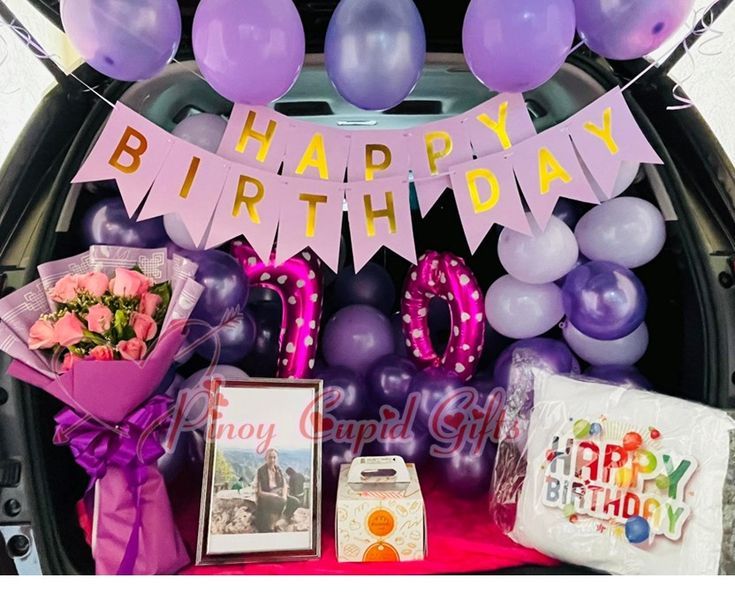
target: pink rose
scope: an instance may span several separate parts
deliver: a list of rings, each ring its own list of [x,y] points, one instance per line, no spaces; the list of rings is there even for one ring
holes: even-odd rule
[[[107,290],[109,282],[109,278],[103,272],[92,272],[78,278],[78,287],[88,292],[95,297],[100,297],[104,295]]]
[[[122,268],[116,268],[115,273],[115,278],[112,278],[109,283],[109,289],[112,294],[125,297],[131,297],[140,296],[146,292],[150,287],[151,283],[150,279],[135,271]]]
[[[54,333],[56,340],[61,346],[68,347],[72,346],[80,342],[84,337],[82,322],[72,313],[67,313],[55,323]]]
[[[61,373],[67,372],[72,369],[73,365],[78,362],[82,360],[82,358],[72,353],[67,353],[64,357],[60,369]]]
[[[155,313],[159,306],[162,302],[162,298],[158,295],[150,292],[147,292],[142,295],[139,307],[139,311],[144,314],[152,317]]]
[[[147,348],[145,342],[137,338],[125,341],[121,341],[118,345],[118,349],[123,359],[130,360],[138,360],[142,359],[146,352]]]
[[[54,326],[51,322],[43,320],[37,320],[31,327],[29,331],[28,347],[32,350],[45,349],[51,348],[56,344],[56,340],[54,332]]]
[[[98,303],[90,307],[87,319],[88,328],[91,332],[103,334],[109,330],[112,324],[113,315],[110,309],[103,305]]]
[[[101,346],[101,345],[92,349],[89,353],[89,358],[93,360],[102,361],[109,361],[114,359],[114,352],[112,348],[108,346]]]
[[[54,302],[61,303],[67,303],[72,300],[77,296],[79,276],[70,274],[67,274],[56,283],[51,292],[51,297]]]
[[[131,314],[130,325],[135,332],[137,337],[142,340],[149,341],[154,338],[157,332],[157,323],[148,315],[135,312]]]

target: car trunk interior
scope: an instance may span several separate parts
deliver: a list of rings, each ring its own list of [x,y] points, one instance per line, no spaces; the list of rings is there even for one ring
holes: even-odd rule
[[[648,290],[650,304],[647,321],[651,336],[649,351],[638,366],[657,391],[724,407],[725,400],[716,394],[706,364],[717,359],[707,355],[712,345],[706,339],[709,329],[705,298],[712,302],[706,279],[701,278],[702,249],[693,247],[691,235],[683,231],[691,218],[672,183],[680,179],[677,165],[668,160],[664,167],[642,169],[629,194],[653,201],[667,218],[668,242],[657,260],[636,271]],[[490,93],[469,73],[460,54],[430,54],[424,76],[408,100],[392,110],[377,114],[359,111],[341,99],[327,80],[320,55],[310,55],[304,72],[291,92],[276,104],[276,109],[290,116],[340,128],[404,128],[462,113],[488,98]],[[36,531],[45,533],[37,542],[49,572],[91,572],[92,559],[77,522],[76,504],[87,484],[87,477],[75,463],[67,449],[52,446],[54,415],[61,405],[36,389],[5,381],[6,387],[26,407],[18,417],[26,426],[36,510]],[[109,185],[68,186],[69,181],[91,146],[106,106],[91,115],[55,176],[58,185],[49,186],[40,206],[30,207],[23,218],[13,264],[23,268],[11,273],[9,285],[19,286],[24,278],[31,278],[36,264],[58,257],[69,256],[82,251],[77,225],[85,208],[95,200],[111,194]],[[124,92],[122,101],[169,131],[186,116],[200,111],[227,115],[232,107],[195,74],[194,62],[171,65],[160,77],[133,85]],[[612,84],[611,73],[599,64],[574,58],[549,83],[526,95],[528,108],[539,132],[565,119],[602,94]],[[424,220],[414,215],[416,242],[419,254],[427,249],[451,251],[465,257],[484,290],[504,272],[496,254],[499,227],[495,227],[474,257],[468,251],[450,189]],[[386,266],[400,289],[409,264],[386,251],[375,258]],[[654,144],[659,139],[646,117],[641,123]],[[497,354],[507,341],[496,340],[493,353]],[[6,246],[5,265],[14,250]],[[547,335],[560,338],[560,329]]]

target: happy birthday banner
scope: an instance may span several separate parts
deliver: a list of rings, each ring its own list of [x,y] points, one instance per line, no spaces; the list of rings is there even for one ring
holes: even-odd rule
[[[544,230],[560,197],[596,204],[600,203],[588,178],[592,177],[605,194],[611,195],[622,162],[663,163],[638,126],[619,88],[615,88],[563,123],[537,135],[521,94],[501,94],[465,114],[408,130],[346,132],[291,119],[265,107],[235,106],[216,155],[170,134],[119,102],[73,183],[115,179],[127,211],[132,216],[145,201],[138,220],[177,213],[196,244],[210,249],[243,235],[263,260],[268,261],[277,238],[276,261],[283,262],[309,246],[332,269],[337,271],[343,207],[346,198],[356,271],[360,269],[384,246],[415,264],[416,258],[407,176],[412,171],[422,216],[426,216],[446,187],[452,187],[469,248],[474,254],[495,223],[529,235],[532,231],[521,198],[521,191],[538,226]]]

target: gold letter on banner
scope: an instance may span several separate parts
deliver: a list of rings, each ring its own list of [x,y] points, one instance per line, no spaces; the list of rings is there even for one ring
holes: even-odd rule
[[[238,217],[241,211],[242,203],[246,205],[250,220],[255,224],[261,224],[260,216],[257,211],[256,205],[263,200],[265,193],[264,184],[259,180],[245,175],[241,175],[238,182],[238,187],[232,213],[233,217]],[[245,189],[248,184],[255,185],[255,192],[251,195],[245,195]]]
[[[395,212],[393,192],[389,191],[386,194],[386,208],[381,210],[374,210],[372,203],[372,197],[369,193],[364,195],[364,206],[366,217],[366,228],[368,237],[372,237],[376,236],[375,223],[376,218],[387,218],[389,221],[389,229],[391,234],[395,234],[397,230],[397,224]]]
[[[430,169],[431,175],[439,175],[440,171],[437,165],[437,161],[450,155],[453,150],[453,141],[451,137],[447,132],[439,131],[435,132],[430,132],[425,135],[425,140],[426,148]],[[444,148],[440,151],[435,149],[434,144],[438,139],[444,141]]]
[[[598,127],[594,122],[589,122],[585,123],[584,128],[585,130],[596,137],[600,138],[605,144],[608,150],[613,156],[618,154],[619,148],[612,134],[612,108],[608,106],[603,113],[603,127]]]
[[[554,155],[547,147],[541,147],[538,152],[538,161],[539,173],[540,191],[542,195],[548,194],[552,183],[557,179],[561,180],[566,184],[570,183],[572,179],[571,175],[563,168]]]
[[[186,199],[189,194],[200,165],[201,159],[197,157],[193,157],[191,162],[183,185],[181,189],[179,194],[181,198]]]
[[[317,168],[321,180],[329,180],[329,174],[323,134],[321,133],[315,133],[296,170],[296,175],[303,175],[307,168]]]
[[[255,111],[250,111],[243,129],[238,143],[235,150],[240,153],[244,153],[251,138],[259,142],[260,146],[256,159],[260,162],[264,162],[267,158],[277,126],[276,122],[272,120],[269,121],[265,134],[255,131],[254,127],[256,115]]]
[[[499,112],[497,121],[492,119],[485,113],[479,114],[476,118],[484,125],[494,132],[498,138],[504,150],[511,148],[512,144],[507,131],[507,123],[508,101],[504,101],[499,107]]]
[[[144,135],[128,125],[116,149],[108,162],[114,168],[126,174],[131,174],[135,172],[139,169],[141,162],[141,158],[148,148],[148,142]],[[123,154],[129,155],[131,160],[129,165],[124,165],[119,162]],[[137,147],[133,147],[129,145],[131,138],[135,138],[138,143]]]
[[[315,236],[317,209],[318,204],[324,204],[328,202],[328,196],[309,194],[304,193],[299,196],[300,201],[308,202],[308,214],[306,228],[306,238],[312,238]]]
[[[489,169],[479,168],[480,169],[471,170],[466,173],[466,179],[474,211],[477,214],[483,213],[492,209],[496,206],[500,198],[500,189],[498,180],[495,174]],[[490,188],[490,194],[486,199],[482,200],[479,193],[478,186],[478,179],[482,179],[486,181]]]
[[[365,178],[366,181],[373,181],[376,172],[388,170],[392,162],[392,154],[390,148],[382,144],[367,144],[365,148],[365,165],[366,163]],[[373,155],[377,152],[382,153],[383,159],[380,163],[376,163]]]

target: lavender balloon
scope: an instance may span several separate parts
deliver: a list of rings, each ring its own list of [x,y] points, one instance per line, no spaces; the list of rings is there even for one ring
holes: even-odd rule
[[[647,294],[640,280],[627,268],[614,263],[603,261],[592,261],[577,268],[567,276],[562,292],[564,311],[571,322],[579,331],[588,336],[601,340],[616,340],[630,334],[639,327],[644,320],[647,308]]]
[[[665,221],[660,211],[649,202],[635,197],[621,197],[609,201],[593,209],[582,218],[576,227],[575,234],[583,254],[593,260],[610,261],[632,269],[643,265],[654,259],[663,249],[666,239]]]
[[[593,366],[587,369],[584,374],[586,377],[612,384],[646,390],[653,390],[652,384],[633,366],[625,366],[605,365],[603,366]]]
[[[549,330],[562,320],[564,313],[561,290],[554,284],[528,284],[517,280],[511,276],[507,275],[495,281],[488,290],[485,301],[486,315],[491,327],[506,337],[518,339],[533,338]]]
[[[134,81],[151,78],[164,68],[176,53],[180,41],[182,24],[180,9],[176,0],[128,0],[124,2],[117,0],[64,0],[61,4],[61,19],[66,33],[81,56],[95,69],[112,78],[125,81]]]
[[[552,216],[543,233],[531,218],[533,236],[529,236],[506,228],[501,233],[498,244],[498,255],[501,263],[508,273],[518,280],[531,284],[542,284],[552,282],[559,279],[571,271],[578,259],[579,251],[577,242],[571,229],[559,218]]]
[[[81,226],[82,242],[84,246],[97,245],[112,245],[139,248],[156,248],[165,246],[167,240],[161,217],[138,222],[129,217],[122,201],[118,196],[98,201],[87,209],[82,218]]]
[[[602,203],[619,196],[625,192],[636,180],[640,171],[641,163],[628,161],[622,161],[620,165],[618,176],[614,184],[612,194],[606,194],[599,186],[584,162],[581,162],[582,168],[598,200]]]
[[[628,366],[637,363],[643,356],[647,349],[649,341],[649,334],[645,323],[643,323],[629,335],[615,340],[598,340],[585,335],[570,323],[566,323],[563,332],[565,340],[576,354],[582,359],[595,366],[608,365]]]
[[[214,89],[227,99],[238,103],[264,105],[281,97],[293,86],[303,66],[305,55],[305,34],[298,11],[291,0],[201,0],[194,17],[192,41],[195,57],[202,74]]]
[[[607,58],[618,60],[629,60],[643,57],[661,47],[685,22],[695,4],[694,0],[575,0],[577,26],[580,36],[593,51]]]
[[[489,88],[501,92],[523,92],[536,88],[550,79],[563,64],[571,49],[575,30],[574,3],[569,0],[472,0],[466,13],[463,32],[463,48],[469,67],[477,78]]]
[[[378,406],[387,404],[401,409],[405,404],[411,382],[418,370],[412,361],[406,358],[395,355],[386,355],[373,364],[367,375],[367,381],[371,395],[371,399],[374,405]]]
[[[359,373],[364,373],[379,358],[394,351],[394,339],[389,320],[375,308],[365,305],[354,305],[340,310],[328,322],[324,330],[322,345],[324,357],[329,365],[347,367]]]
[[[172,131],[172,135],[189,142],[211,153],[216,153],[223,137],[227,126],[227,121],[218,115],[204,113],[189,116],[180,122]]]
[[[533,365],[557,374],[580,374],[580,366],[567,345],[560,341],[544,338],[535,338],[517,342],[508,347],[499,355],[494,368],[494,379],[497,385],[507,390],[514,354],[517,350],[531,356]]]
[[[315,371],[313,375],[315,379],[323,380],[323,387],[325,403],[330,399],[334,399],[333,394],[340,394],[341,402],[328,413],[335,418],[342,420],[358,420],[366,417],[368,406],[368,397],[365,382],[362,377],[350,369],[342,367],[328,367]],[[326,413],[328,408],[324,407]]]
[[[366,110],[384,110],[396,106],[410,94],[421,76],[426,54],[426,38],[422,20],[413,0],[341,0],[332,16],[327,32],[325,46],[325,59],[328,76],[340,94],[352,104]]]
[[[167,236],[175,244],[180,248],[192,251],[203,250],[203,241],[201,247],[195,244],[186,226],[180,216],[174,212],[163,216],[163,226]]]

